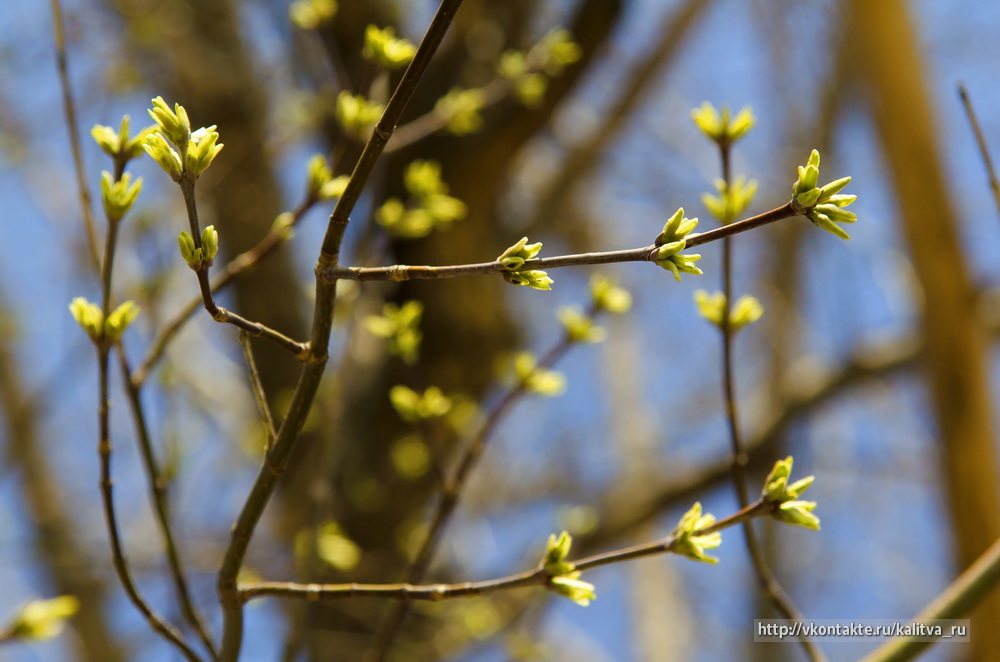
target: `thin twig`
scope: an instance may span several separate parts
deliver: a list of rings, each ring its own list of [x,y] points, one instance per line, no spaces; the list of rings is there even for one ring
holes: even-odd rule
[[[165,551],[182,615],[193,628],[213,659],[217,659],[217,653],[206,624],[193,602],[184,571],[184,565],[174,537],[170,514],[166,480],[161,471],[153,449],[149,430],[141,400],[139,387],[129,379],[131,372],[124,349],[120,344],[117,348],[123,383],[136,429],[138,444],[145,466],[155,513],[164,541]]]
[[[228,286],[236,277],[255,266],[286,241],[290,234],[288,230],[276,228],[263,237],[256,245],[232,259],[211,281],[210,290],[214,294]],[[177,312],[157,335],[142,362],[132,375],[132,381],[141,386],[147,379],[156,363],[162,358],[167,346],[184,325],[197,311],[203,304],[203,297],[199,295],[192,298],[181,310]],[[307,211],[316,204],[315,199],[308,197],[290,213],[291,217],[290,227],[294,228],[301,220]]]
[[[964,84],[960,83],[958,87],[959,95],[977,143],[997,209],[1000,214],[1000,185],[986,141]]]
[[[405,148],[443,129],[448,125],[450,118],[446,115],[434,109],[399,127],[395,132],[392,141],[385,147],[385,153],[391,153]],[[498,76],[479,90],[482,98],[482,104],[479,109],[481,111],[495,104],[504,98],[513,89],[509,81]]]
[[[744,447],[739,422],[737,397],[735,391],[733,337],[730,316],[734,302],[732,278],[732,238],[728,236],[723,239],[722,254],[722,269],[724,304],[720,327],[722,339],[723,358],[722,363],[722,382],[726,417],[731,445],[731,473],[740,508],[748,506],[749,492],[746,470],[749,459]],[[767,562],[763,550],[749,521],[742,526],[746,546],[759,583],[766,596],[779,612],[787,619],[801,619],[802,615],[781,586]],[[718,142],[723,177],[727,192],[732,181],[730,151],[731,143],[726,140]],[[827,659],[818,645],[803,633],[799,639],[809,659],[819,662]]]
[[[269,448],[277,436],[274,421],[259,372],[257,368],[249,337],[245,331],[240,330],[238,335],[249,371],[250,380],[253,393],[263,420],[267,435],[267,447]]]
[[[291,582],[260,582],[241,586],[240,593],[243,600],[267,597],[314,600],[360,597],[379,597],[404,601],[434,601],[483,595],[500,590],[545,585],[554,577],[541,566],[534,569],[491,580],[450,584],[415,585],[411,583],[387,584],[302,584]],[[663,539],[591,556],[572,562],[576,571],[584,571],[655,555],[673,552],[678,538],[675,531]],[[774,504],[759,500],[728,517],[692,533],[692,537],[707,535],[773,512]]]
[[[104,341],[97,343],[100,397],[99,404],[99,424],[100,428],[98,450],[100,462],[100,488],[104,512],[111,545],[113,564],[120,581],[130,600],[154,630],[179,650],[190,662],[200,662],[200,658],[186,641],[183,635],[151,608],[138,591],[130,571],[121,540],[113,498],[113,484],[111,476],[111,464],[112,448],[109,419],[109,379],[108,368],[110,348]]]
[[[223,613],[223,632],[220,656],[221,662],[237,662],[243,638],[243,604],[238,593],[237,577],[255,529],[274,490],[278,476],[282,473],[315,398],[327,361],[336,292],[336,280],[316,278],[316,296],[308,354],[288,410],[279,428],[276,440],[265,456],[263,464],[232,530],[231,539],[218,574],[217,589]],[[317,275],[338,266],[340,248],[350,215],[361,194],[417,85],[463,0],[442,0],[437,12],[387,105],[356,165],[349,181],[330,218],[316,267]]]
[[[69,76],[63,13],[60,0],[50,0],[57,66],[62,94],[66,125],[69,136],[76,180],[78,188],[80,205],[90,257],[95,268],[100,269],[101,262],[97,229],[92,212],[90,191],[87,184],[74,97]]]
[[[489,262],[456,265],[426,266],[397,265],[382,267],[333,267],[323,270],[322,277],[326,280],[388,281],[396,282],[421,279],[438,279],[500,273],[504,271],[503,267],[496,260]],[[650,245],[643,247],[623,250],[565,255],[528,260],[519,268],[513,271],[539,270],[575,266],[630,262],[655,261],[659,246]],[[702,233],[691,235],[687,238],[686,247],[691,248],[763,226],[784,219],[799,215],[800,211],[794,209],[791,202],[770,211]]]
[[[309,356],[308,346],[260,323],[249,320],[225,308],[218,306],[214,300],[212,286],[209,279],[207,263],[195,270],[202,296],[203,305],[215,321],[222,323],[229,323],[244,331],[271,341],[290,352],[301,360],[307,360]],[[196,249],[202,249],[201,232],[195,195],[195,181],[182,177],[180,184],[185,202],[191,234]]]
[[[454,513],[468,478],[484,451],[493,434],[505,416],[526,392],[530,375],[513,384],[489,411],[477,431],[463,446],[455,469],[450,477],[444,481],[441,495],[421,545],[405,573],[406,582],[414,583],[422,581],[431,562],[444,530]],[[399,629],[407,617],[408,609],[406,603],[398,603],[384,616],[376,630],[371,648],[365,659],[377,662],[385,658]],[[538,362],[535,371],[550,369],[574,343],[567,332]],[[597,311],[592,307],[588,316],[593,320]]]

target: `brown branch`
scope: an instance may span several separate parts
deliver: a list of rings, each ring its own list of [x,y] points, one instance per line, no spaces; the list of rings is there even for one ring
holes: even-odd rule
[[[918,614],[911,620],[931,626],[936,620],[956,619],[966,615],[992,593],[1000,583],[1000,539],[993,544],[964,572]],[[884,644],[863,658],[860,662],[903,662],[914,659],[936,642],[901,638],[896,638]]]
[[[309,352],[307,344],[296,341],[275,330],[260,323],[249,320],[218,305],[214,301],[213,292],[208,273],[208,264],[203,263],[201,267],[195,270],[198,280],[204,307],[216,322],[231,324],[242,330],[255,336],[264,338],[287,350],[301,360],[308,360]],[[185,202],[191,234],[196,250],[202,249],[201,232],[195,196],[195,181],[182,177],[180,184]]]
[[[738,403],[735,391],[735,370],[733,350],[733,333],[730,316],[734,301],[732,277],[732,240],[728,236],[723,239],[722,256],[722,271],[724,303],[720,327],[722,342],[722,384],[726,418],[731,446],[731,474],[739,505],[745,508],[749,502],[749,491],[746,469],[749,459],[743,443],[739,422]],[[756,576],[762,591],[778,611],[787,619],[801,620],[803,616],[778,581],[768,564],[762,547],[750,523],[746,522],[742,527],[746,546]],[[727,188],[732,184],[731,161],[731,141],[721,139],[718,144],[722,169],[722,178]],[[824,653],[812,639],[803,634],[799,640],[808,658],[817,662],[826,660]]]
[[[991,156],[983,133],[964,84],[959,83],[958,92],[976,141],[998,212],[1000,212],[1000,186]]]
[[[62,94],[66,125],[69,136],[80,205],[90,257],[95,268],[100,269],[101,262],[97,230],[92,211],[90,190],[87,185],[75,102],[69,77],[63,13],[60,0],[50,0],[57,66]]]
[[[184,618],[190,624],[213,659],[217,658],[216,650],[204,620],[194,604],[187,581],[183,563],[175,540],[170,516],[167,489],[167,482],[160,469],[155,455],[149,430],[141,400],[139,386],[133,383],[130,378],[131,371],[123,347],[119,344],[117,350],[123,383],[136,429],[138,444],[147,474],[155,515],[163,537],[164,548],[181,611]]]
[[[554,577],[542,567],[490,580],[450,584],[415,585],[410,583],[390,584],[302,584],[291,582],[260,582],[240,586],[240,596],[245,601],[265,597],[314,600],[362,597],[379,597],[404,601],[441,601],[454,598],[478,596],[502,590],[545,585]],[[678,537],[675,531],[661,540],[594,555],[572,562],[575,571],[584,571],[655,555],[674,552]],[[776,504],[759,500],[730,516],[692,533],[691,537],[708,535],[771,513]]]
[[[252,391],[261,414],[267,435],[267,447],[270,447],[277,435],[274,421],[253,353],[249,338],[246,332],[240,330],[239,338],[248,368]]]
[[[408,583],[423,581],[444,530],[456,509],[469,476],[477,464],[493,434],[505,416],[526,392],[529,376],[510,387],[488,413],[479,429],[463,446],[459,459],[451,477],[444,481],[441,495],[422,543],[405,574]],[[408,612],[405,602],[393,606],[380,623],[376,631],[371,651],[371,659],[377,662],[387,655],[396,634],[403,623]],[[573,345],[573,341],[567,332],[539,361],[534,372],[550,369]],[[592,307],[588,316],[594,318],[598,311]]]
[[[237,585],[237,576],[256,527],[274,490],[277,478],[283,471],[313,402],[327,361],[336,291],[336,280],[318,278],[319,274],[338,265],[340,248],[350,215],[405,108],[463,0],[442,0],[437,12],[387,105],[356,165],[349,181],[330,218],[316,267],[316,297],[308,355],[286,415],[279,428],[277,438],[265,455],[263,464],[232,530],[231,539],[218,574],[217,589],[223,613],[223,632],[220,656],[221,662],[234,662],[238,659],[243,633],[243,613]]]
[[[241,274],[254,267],[265,258],[272,254],[289,237],[289,232],[277,227],[263,237],[255,246],[232,259],[210,282],[210,291],[214,294],[225,288]],[[132,381],[140,386],[145,382],[156,363],[162,358],[167,346],[174,337],[203,304],[203,299],[200,295],[192,298],[181,310],[176,313],[155,338],[142,362],[132,375]],[[307,211],[315,205],[316,200],[308,198],[291,213],[290,227],[294,228],[301,220]]]
[[[396,265],[384,267],[327,267],[321,274],[324,280],[391,281],[396,282],[421,279],[437,279],[500,273],[504,271],[503,267],[495,260],[490,262],[457,265],[427,266]],[[564,267],[629,262],[642,262],[655,261],[659,247],[654,244],[643,247],[623,250],[566,255],[529,260],[521,267],[513,271],[540,270]],[[792,202],[767,212],[702,233],[689,235],[685,247],[691,248],[763,226],[784,219],[799,215],[803,211],[794,209]]]
[[[131,602],[143,616],[152,629],[174,646],[191,662],[200,662],[200,658],[186,641],[183,635],[173,626],[164,620],[143,598],[135,584],[124,551],[117,520],[113,497],[113,485],[111,475],[112,444],[110,435],[109,414],[109,381],[108,366],[110,349],[106,343],[102,341],[97,343],[100,395],[98,412],[100,429],[98,448],[100,463],[100,488],[102,503],[112,551],[112,562],[121,584]]]

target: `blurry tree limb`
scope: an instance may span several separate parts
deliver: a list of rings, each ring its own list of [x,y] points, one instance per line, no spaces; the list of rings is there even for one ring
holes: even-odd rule
[[[812,414],[821,407],[867,380],[887,377],[901,370],[914,367],[923,355],[919,343],[900,339],[874,351],[859,351],[841,368],[811,384],[796,382],[788,385],[778,404],[770,407],[773,412],[768,423],[746,443],[746,450],[752,458],[747,468],[754,472],[766,472],[774,463],[773,451],[785,435],[789,426],[797,420]],[[730,467],[728,461],[719,461],[695,471],[687,471],[684,476],[670,478],[666,487],[652,498],[640,497],[639,501],[619,495],[608,501],[623,505],[605,506],[599,520],[605,523],[592,534],[580,537],[580,545],[589,548],[622,538],[638,527],[649,523],[661,515],[667,508],[697,497],[712,487],[721,484],[729,477]]]
[[[1000,185],[987,143],[967,91],[963,84],[959,84],[958,89],[961,101],[977,144],[997,210],[1000,212]]]
[[[18,372],[17,362],[11,347],[11,333],[0,334],[0,408],[3,414],[4,436],[6,440],[5,459],[20,472],[25,507],[31,524],[30,528],[38,558],[57,593],[76,596],[80,601],[82,609],[68,624],[75,630],[78,647],[76,655],[79,662],[125,662],[125,652],[109,630],[105,614],[107,596],[104,578],[95,572],[95,565],[80,543],[82,537],[77,529],[77,514],[65,510],[58,480],[46,458],[46,449],[39,435],[38,424],[41,415],[39,403],[24,399],[27,389]],[[0,317],[10,313],[0,301]]]
[[[750,501],[747,472],[749,457],[744,443],[739,416],[739,402],[735,387],[735,366],[733,346],[734,330],[731,325],[730,315],[735,305],[733,282],[733,240],[731,236],[722,238],[722,278],[725,301],[719,326],[722,338],[722,385],[725,416],[729,432],[731,455],[730,463],[732,481],[739,505],[745,508]],[[779,582],[765,557],[765,553],[751,523],[747,520],[742,527],[746,547],[762,593],[785,619],[801,620],[803,615]],[[731,158],[731,142],[719,141],[722,180],[727,188],[732,185]],[[826,657],[815,641],[803,633],[798,640],[808,658],[815,661],[825,661]]]
[[[163,538],[164,549],[182,616],[194,630],[209,653],[215,658],[215,647],[203,618],[194,604],[181,557],[176,541],[170,514],[166,479],[159,467],[141,399],[140,390],[130,379],[131,371],[123,346],[119,345],[117,349],[123,384],[136,430],[137,442],[146,472],[154,512]]]
[[[496,579],[456,584],[413,585],[408,583],[376,585],[351,584],[337,585],[301,584],[278,582],[262,582],[241,586],[240,594],[243,601],[266,596],[312,600],[346,598],[365,596],[410,601],[416,600],[435,601],[488,594],[500,590],[546,585],[554,578],[543,566],[530,570]],[[582,572],[600,567],[666,553],[680,553],[677,548],[678,536],[675,531],[663,539],[626,548],[598,554],[571,562],[574,570]],[[690,537],[706,536],[775,512],[779,504],[759,499],[733,514],[691,533]]]
[[[287,413],[280,426],[278,436],[266,453],[263,465],[232,530],[232,537],[218,574],[217,587],[223,611],[223,633],[220,657],[224,662],[234,662],[239,656],[243,634],[243,607],[238,595],[237,576],[257,524],[273,492],[278,476],[282,473],[314,400],[327,361],[329,340],[331,334],[337,281],[328,282],[318,276],[326,269],[337,265],[342,241],[353,210],[404,110],[463,0],[442,0],[430,25],[373,131],[330,218],[316,265],[316,297],[309,347],[309,359],[304,367]]]
[[[957,619],[967,615],[994,592],[1000,582],[1000,540],[998,540],[948,587],[914,617],[913,621],[931,625],[938,619]],[[884,644],[863,658],[861,662],[901,662],[914,659],[936,642],[895,639]],[[980,629],[973,627],[969,634],[972,639]]]
[[[91,205],[91,197],[86,178],[75,102],[68,69],[64,19],[60,0],[50,0],[57,66],[64,109],[66,126],[70,143],[80,202],[80,206],[89,255],[95,268],[99,268],[100,260],[98,236]]]
[[[656,34],[660,35],[659,41],[646,51],[646,57],[632,68],[626,79],[617,86],[621,91],[602,123],[581,145],[570,147],[563,160],[563,166],[554,179],[545,185],[529,227],[536,228],[550,225],[552,220],[564,216],[567,203],[571,203],[576,186],[592,173],[609,147],[632,116],[635,110],[656,88],[656,79],[673,61],[683,41],[712,3],[708,0],[689,0],[676,11],[664,17]]]
[[[288,228],[273,228],[251,248],[231,259],[221,271],[211,280],[210,289],[213,294],[223,290],[244,272],[253,268],[270,255],[289,237]],[[199,295],[192,298],[182,309],[177,312],[157,334],[141,364],[132,375],[131,379],[135,385],[140,386],[146,381],[151,371],[163,356],[169,343],[202,305],[203,297]],[[293,228],[300,222],[305,213],[315,205],[315,200],[308,198],[290,212],[288,227]]]
[[[973,290],[966,255],[960,243],[960,228],[941,166],[931,92],[927,83],[932,74],[922,63],[920,40],[909,5],[902,0],[851,0],[844,34],[850,34],[855,47],[855,75],[865,86],[900,213],[902,235],[907,243],[924,296],[922,330],[925,337],[926,376],[929,382],[935,419],[943,447],[943,463],[958,567],[968,566],[1000,536],[1000,505],[992,405],[987,367],[991,364],[985,332],[975,314]],[[972,642],[972,658],[1000,660],[1000,630],[981,627]],[[1000,623],[1000,596],[984,603],[973,617],[980,623]]]
[[[387,281],[398,282],[409,280],[444,279],[464,276],[558,268],[572,266],[594,265],[627,262],[656,261],[660,245],[648,245],[640,248],[549,257],[527,260],[522,266],[515,269],[506,269],[497,261],[469,264],[433,266],[396,265],[384,267],[331,267],[321,272],[321,277],[327,280]],[[688,235],[685,248],[692,248],[764,226],[774,222],[797,216],[801,213],[791,202],[767,212],[701,233]]]

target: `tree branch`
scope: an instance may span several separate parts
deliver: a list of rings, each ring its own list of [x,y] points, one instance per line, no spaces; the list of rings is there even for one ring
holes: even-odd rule
[[[255,529],[272,494],[278,477],[283,471],[313,402],[326,365],[336,291],[336,280],[319,278],[319,274],[338,265],[340,248],[350,215],[399,119],[463,0],[443,0],[415,54],[403,75],[357,164],[346,187],[331,216],[316,267],[316,297],[308,356],[287,412],[274,443],[265,455],[263,465],[232,530],[232,536],[217,577],[217,588],[223,612],[223,634],[220,655],[221,662],[236,662],[241,647],[243,627],[243,612],[236,579]]]

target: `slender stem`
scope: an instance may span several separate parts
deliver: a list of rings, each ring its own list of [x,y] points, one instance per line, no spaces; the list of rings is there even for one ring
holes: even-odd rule
[[[254,266],[271,254],[291,235],[289,231],[281,229],[271,229],[255,246],[235,257],[211,280],[210,289],[213,294],[225,288],[238,276]],[[141,386],[146,380],[157,362],[162,358],[169,343],[204,302],[200,295],[194,297],[179,311],[170,320],[155,338],[142,362],[132,375],[132,381]],[[308,198],[291,212],[291,221],[290,225],[293,229],[301,220],[307,211],[316,204],[316,199]]]
[[[733,347],[733,333],[730,317],[734,301],[732,270],[732,238],[726,235],[723,239],[722,252],[722,271],[724,304],[720,326],[722,341],[722,379],[725,411],[731,446],[731,474],[739,505],[744,509],[749,503],[749,490],[746,472],[749,459],[744,447],[739,422],[738,402],[735,391],[735,371]],[[801,619],[802,615],[780,585],[766,561],[764,552],[750,522],[746,521],[742,527],[746,546],[759,584],[767,597],[779,612],[789,619]],[[731,142],[719,141],[719,148],[723,180],[727,191],[732,183],[731,164]],[[816,661],[825,660],[825,656],[816,643],[803,634],[800,641],[809,659]]]
[[[152,628],[181,651],[190,660],[200,660],[178,631],[155,612],[142,597],[134,583],[122,545],[113,499],[113,485],[111,475],[111,461],[112,449],[109,416],[109,357],[111,349],[110,343],[106,338],[102,336],[95,341],[98,356],[99,378],[99,436],[98,451],[100,462],[100,490],[112,551],[113,564],[123,587],[133,604],[143,615]],[[102,299],[101,306],[103,317],[106,321],[111,308],[111,284],[119,221],[109,218],[104,258],[101,264]]]
[[[1000,213],[1000,186],[991,156],[980,124],[975,113],[966,89],[963,84],[958,84],[958,91],[970,125],[972,129],[986,172],[995,203]]]
[[[452,476],[444,481],[441,495],[422,543],[405,574],[407,583],[421,582],[432,560],[444,529],[455,511],[468,478],[475,467],[493,434],[505,416],[526,392],[529,377],[518,381],[508,389],[487,414],[477,431],[464,445]],[[391,608],[381,621],[374,635],[372,647],[366,655],[366,660],[380,661],[384,659],[409,610],[405,603],[398,603]],[[535,371],[549,369],[563,356],[573,343],[567,333],[539,361]],[[593,307],[588,313],[592,319],[597,313]]]
[[[138,443],[145,467],[155,513],[164,541],[165,552],[182,614],[195,631],[213,659],[217,658],[216,650],[203,617],[194,605],[185,575],[183,562],[175,540],[170,515],[166,480],[161,471],[153,449],[152,441],[141,400],[139,389],[129,378],[131,371],[123,346],[117,345],[117,351],[123,382],[136,429]]]
[[[291,582],[260,582],[240,586],[240,597],[246,601],[263,597],[315,600],[361,597],[379,597],[397,600],[402,604],[411,601],[435,601],[488,594],[496,591],[546,585],[553,578],[543,567],[489,580],[449,584],[416,585],[412,583],[386,584],[303,584]],[[677,539],[676,533],[672,533],[664,539],[586,557],[573,562],[575,570],[584,571],[655,555],[673,552]],[[707,535],[771,513],[774,505],[759,500],[734,514],[696,532],[692,536]]]
[[[256,363],[248,335],[245,331],[239,330],[239,339],[242,346],[245,359],[248,367],[252,390],[264,423],[267,435],[267,448],[273,443],[277,435],[273,418],[263,385]]]
[[[495,260],[490,262],[456,265],[434,266],[420,266],[398,265],[371,268],[357,267],[337,267],[324,270],[321,277],[327,280],[390,281],[396,282],[414,279],[438,279],[499,273],[504,270]],[[655,261],[659,246],[651,245],[643,247],[623,250],[566,255],[529,260],[516,271],[548,269],[564,267],[629,262]],[[692,248],[754,229],[773,222],[800,215],[790,203],[770,211],[702,233],[688,236],[685,247]]]
[[[81,211],[87,240],[88,251],[94,266],[99,269],[101,264],[99,249],[98,234],[91,206],[91,195],[87,185],[75,102],[69,75],[63,12],[60,0],[50,0],[57,66],[60,81],[66,125],[69,136],[76,180],[79,194]]]
[[[151,608],[139,592],[132,577],[122,544],[113,499],[113,484],[111,476],[111,464],[112,448],[109,419],[109,378],[108,369],[110,348],[103,341],[97,345],[99,373],[99,424],[100,428],[98,450],[100,462],[100,488],[104,512],[111,545],[113,565],[121,583],[130,600],[148,622],[152,629],[177,648],[187,660],[197,662],[201,659],[184,639],[183,635]]]
[[[257,322],[252,321],[215,304],[212,286],[209,279],[207,264],[203,264],[196,272],[204,307],[214,320],[221,323],[229,323],[244,331],[271,341],[290,352],[301,360],[308,360],[309,353],[307,344],[296,341],[273,329]],[[191,235],[196,249],[202,249],[201,232],[195,195],[195,181],[182,177],[180,184],[186,207]]]
[[[243,604],[238,592],[237,577],[256,527],[274,490],[278,476],[282,473],[313,402],[327,362],[336,290],[336,279],[319,278],[319,274],[338,266],[340,248],[350,215],[399,119],[463,0],[442,0],[437,12],[396,88],[357,163],[345,190],[331,215],[316,267],[316,296],[311,333],[306,360],[287,413],[278,430],[277,438],[265,455],[263,464],[232,530],[231,539],[218,574],[217,589],[223,613],[223,632],[220,656],[221,662],[236,662],[241,648],[243,628]]]
[[[392,141],[385,147],[385,153],[391,153],[405,148],[432,134],[443,129],[448,125],[450,118],[446,115],[435,109],[420,116],[401,126],[395,131]],[[497,77],[481,88],[482,104],[480,111],[500,101],[512,89],[509,81],[501,77]]]

